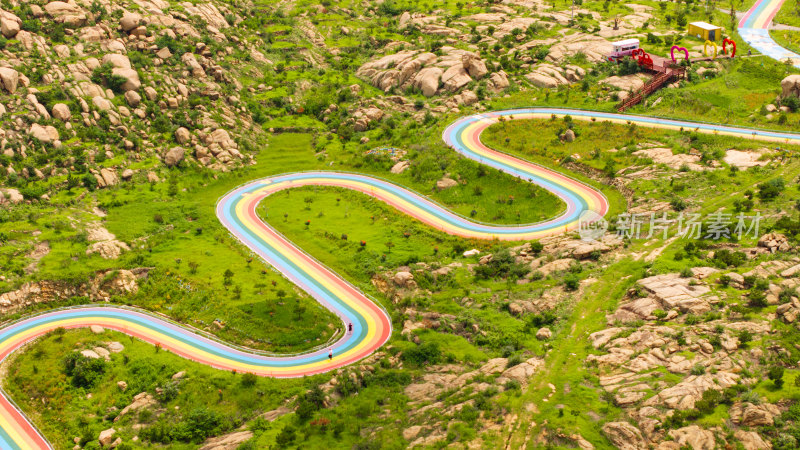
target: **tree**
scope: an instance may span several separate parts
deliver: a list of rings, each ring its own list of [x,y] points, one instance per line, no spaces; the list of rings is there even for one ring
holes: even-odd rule
[[[73,385],[84,388],[91,388],[99,379],[104,373],[106,368],[105,361],[101,358],[91,358],[83,355],[77,352],[72,352],[64,358],[63,364],[66,375],[72,378]]]
[[[778,197],[785,189],[785,181],[781,177],[773,179],[758,185],[758,194],[759,198],[763,201],[768,201]]]
[[[781,389],[784,383],[783,377],[784,375],[784,368],[780,366],[774,366],[769,369],[768,374],[768,378],[773,381],[776,388]]]
[[[230,285],[232,281],[232,277],[234,276],[234,272],[227,268],[223,274],[223,282],[226,286]]]

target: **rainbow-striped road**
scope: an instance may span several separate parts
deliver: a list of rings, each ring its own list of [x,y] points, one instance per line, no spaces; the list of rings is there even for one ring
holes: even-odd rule
[[[464,156],[542,186],[562,199],[568,207],[557,218],[535,224],[515,226],[479,224],[454,213],[422,196],[390,182],[361,174],[332,172],[306,172],[278,175],[250,182],[231,191],[218,202],[216,212],[222,224],[246,246],[347,323],[354,324],[353,334],[348,333],[331,346],[334,356],[332,361],[328,360],[328,348],[298,355],[282,356],[265,355],[221,343],[184,326],[138,309],[92,305],[56,310],[18,320],[0,328],[0,361],[25,344],[57,328],[76,328],[97,325],[130,335],[173,352],[185,358],[217,368],[274,377],[296,377],[320,373],[351,364],[369,355],[385,343],[391,335],[391,322],[386,312],[356,288],[297,247],[257,216],[256,207],[263,198],[282,190],[303,186],[331,186],[355,190],[385,202],[408,215],[449,234],[479,239],[521,240],[557,234],[574,229],[581,211],[592,211],[603,216],[608,210],[608,203],[603,195],[593,188],[560,173],[491,149],[481,143],[479,134],[489,126],[501,120],[540,119],[569,115],[576,120],[610,122],[673,130],[680,129],[766,141],[800,143],[800,135],[787,133],[601,112],[554,108],[531,108],[479,114],[458,120],[445,130],[443,137],[447,144]],[[0,448],[50,448],[48,443],[4,393],[0,397]]]
[[[770,26],[775,16],[783,5],[784,0],[758,0],[745,14],[738,23],[738,31],[743,40],[760,52],[776,60],[783,61],[790,59],[795,67],[800,67],[800,55],[781,46],[772,39],[769,33]]]

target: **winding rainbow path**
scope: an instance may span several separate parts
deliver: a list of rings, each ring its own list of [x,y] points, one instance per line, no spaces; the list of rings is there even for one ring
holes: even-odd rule
[[[480,142],[480,134],[489,126],[501,120],[540,119],[567,115],[582,121],[608,121],[621,124],[634,123],[641,126],[664,129],[681,129],[768,141],[800,143],[800,135],[795,134],[591,111],[549,108],[530,108],[473,115],[456,121],[444,131],[443,138],[448,145],[466,157],[542,186],[563,200],[567,209],[557,218],[535,224],[511,226],[476,223],[398,185],[366,175],[334,172],[306,172],[278,175],[253,181],[234,189],[218,202],[216,212],[223,225],[245,245],[340,318],[344,324],[353,323],[354,330],[332,345],[334,360],[328,361],[328,348],[293,356],[272,356],[230,346],[200,334],[189,328],[138,309],[92,305],[52,311],[22,319],[0,328],[0,361],[4,359],[23,345],[57,328],[76,328],[97,325],[124,333],[164,348],[181,356],[216,368],[273,377],[296,377],[320,373],[351,364],[371,354],[389,339],[392,330],[390,317],[381,307],[335,273],[305,253],[257,216],[256,207],[263,198],[282,190],[303,186],[331,186],[355,190],[369,195],[426,224],[453,235],[482,239],[521,240],[557,234],[577,228],[580,214],[588,210],[604,216],[609,208],[607,200],[599,191],[567,176],[543,167],[488,148]],[[3,392],[0,396],[0,448],[51,448],[46,440]]]
[[[791,59],[795,67],[800,67],[800,55],[781,46],[773,40],[769,33],[769,29],[773,19],[783,5],[784,0],[758,0],[751,9],[747,11],[738,24],[738,31],[743,40],[744,40],[754,48],[763,54],[780,61]]]

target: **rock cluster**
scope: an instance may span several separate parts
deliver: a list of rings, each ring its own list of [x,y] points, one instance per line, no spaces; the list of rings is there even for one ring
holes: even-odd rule
[[[455,93],[474,80],[480,80],[489,75],[489,69],[477,54],[452,47],[442,47],[442,57],[432,53],[413,50],[404,50],[366,63],[357,70],[357,76],[366,79],[374,86],[386,92],[394,88],[405,91],[413,88],[418,89],[428,98],[442,92]],[[508,80],[504,73],[496,72],[488,79],[491,87],[497,89],[503,89],[508,86]]]
[[[27,283],[16,290],[0,294],[0,315],[7,315],[32,305],[36,304],[62,300],[78,296],[88,297],[94,301],[108,301],[112,295],[118,294],[135,293],[138,289],[138,280],[147,276],[147,269],[137,269],[132,271],[126,270],[117,270],[113,277],[106,278],[107,272],[101,272],[87,283],[75,285],[59,281],[42,281]]]

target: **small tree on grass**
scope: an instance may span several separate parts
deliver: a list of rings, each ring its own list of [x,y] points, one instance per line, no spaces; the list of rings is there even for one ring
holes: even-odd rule
[[[255,385],[257,381],[257,377],[254,373],[248,372],[244,373],[241,379],[241,385],[245,387],[251,387]]]
[[[780,366],[774,366],[769,369],[768,374],[768,378],[773,381],[776,388],[781,389],[784,383],[783,377],[784,375],[784,368]]]
[[[232,283],[232,277],[234,276],[234,272],[227,268],[223,274],[223,283],[226,287]]]

